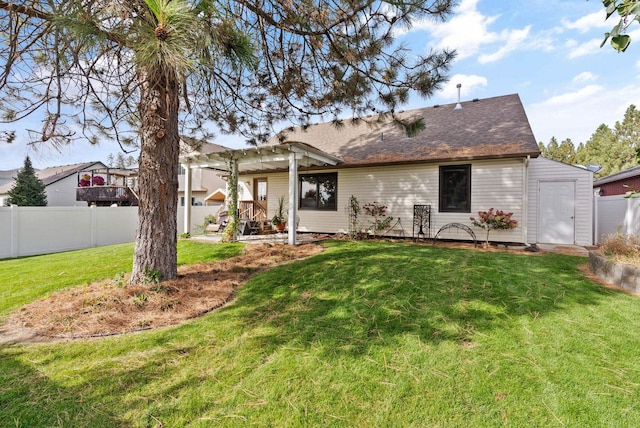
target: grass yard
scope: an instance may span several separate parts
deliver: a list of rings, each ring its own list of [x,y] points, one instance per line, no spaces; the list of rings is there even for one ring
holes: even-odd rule
[[[97,340],[53,344],[4,346],[0,351],[0,426],[129,427],[345,426],[362,427],[640,427],[640,298],[598,286],[583,276],[578,268],[587,259],[555,254],[520,255],[398,243],[330,241],[324,253],[259,274],[237,292],[237,299],[224,308],[176,327]],[[47,256],[0,261],[0,320],[23,304],[56,289],[116,275],[129,266],[133,247],[119,246],[80,252],[48,270]],[[180,242],[181,264],[233,255],[241,247]],[[85,274],[77,265],[82,258]]]

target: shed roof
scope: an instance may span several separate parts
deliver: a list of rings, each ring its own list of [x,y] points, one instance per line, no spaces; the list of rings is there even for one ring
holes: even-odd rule
[[[400,119],[423,119],[426,128],[411,138],[390,118],[379,120],[380,116],[369,117],[359,121],[345,121],[342,127],[329,122],[309,126],[305,129],[299,127],[283,131],[284,142],[303,142],[340,159],[343,166],[463,160],[491,158],[538,156],[540,152],[520,98],[517,94],[513,94],[459,103],[463,107],[455,110],[456,103],[417,109],[396,113]],[[269,144],[278,140],[275,136]]]

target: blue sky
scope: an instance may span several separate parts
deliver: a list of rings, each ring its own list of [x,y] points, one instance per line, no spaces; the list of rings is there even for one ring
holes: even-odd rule
[[[607,22],[601,0],[568,0],[564,1],[532,0],[524,1],[462,0],[451,18],[446,23],[418,22],[400,37],[418,53],[445,47],[458,50],[458,56],[449,72],[450,80],[437,95],[429,99],[412,98],[403,109],[408,109],[456,102],[458,95],[456,84],[461,83],[461,101],[517,93],[521,98],[537,141],[548,143],[553,135],[560,141],[569,138],[576,144],[586,141],[601,123],[611,126],[622,119],[626,109],[632,104],[640,107],[640,25],[631,28],[632,43],[625,53],[618,53],[608,46],[600,48],[604,33],[615,25],[614,16]],[[27,153],[36,168],[89,161],[106,161],[108,154],[118,152],[117,144],[106,141],[95,147],[87,143],[76,143],[60,152],[40,146],[37,151],[29,148],[22,133],[12,145],[0,143],[0,170],[20,168]],[[244,147],[243,139],[220,135],[213,142],[235,148]],[[17,130],[38,126],[27,122],[12,128]]]

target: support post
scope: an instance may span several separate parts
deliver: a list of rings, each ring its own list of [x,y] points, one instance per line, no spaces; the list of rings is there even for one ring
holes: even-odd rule
[[[192,187],[192,170],[191,165],[187,163],[188,164],[183,165],[185,169],[184,190],[184,208],[183,229],[183,233],[190,234],[191,216],[191,209]]]
[[[230,159],[229,168],[230,172],[228,184],[228,195],[230,198],[228,209],[229,213],[229,224],[225,230],[226,239],[231,242],[236,242],[237,240],[239,223],[238,202],[238,160],[234,157]]]
[[[295,152],[291,152],[289,155],[289,199],[288,222],[288,243],[291,245],[296,245],[297,220],[296,222],[297,214],[297,191],[298,189],[297,182],[298,160]]]
[[[18,206],[12,203],[11,208],[11,257],[15,258],[20,256],[19,245],[19,217]]]

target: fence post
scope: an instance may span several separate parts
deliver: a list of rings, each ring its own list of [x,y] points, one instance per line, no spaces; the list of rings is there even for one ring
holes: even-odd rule
[[[91,205],[90,208],[90,220],[91,246],[92,248],[97,247],[97,230],[96,209],[96,205]]]
[[[593,244],[599,245],[600,241],[599,230],[599,202],[598,204],[599,199],[599,195],[594,192],[593,213]]]
[[[18,206],[12,203],[11,208],[11,257],[15,258],[19,256],[19,248],[18,225]]]

